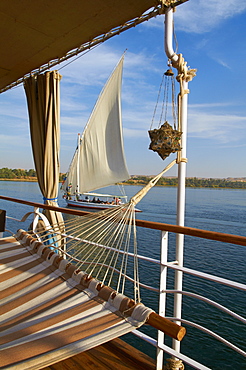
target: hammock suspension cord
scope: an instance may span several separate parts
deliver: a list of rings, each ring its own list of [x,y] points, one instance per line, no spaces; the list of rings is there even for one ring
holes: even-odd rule
[[[124,294],[127,289],[127,296],[130,289],[136,303],[141,301],[139,286],[139,276],[137,252],[137,240],[135,218],[135,206],[157,182],[162,175],[174,165],[177,161],[173,161],[134,196],[130,200],[127,204],[120,205],[106,210],[77,217],[65,219],[63,225],[66,231],[65,233],[54,231],[58,229],[60,225],[54,225],[48,230],[41,225],[35,230],[36,239],[49,246],[52,244],[52,249],[62,255],[71,264],[75,265],[78,271],[80,270],[87,274],[88,278],[92,277],[99,280],[103,285],[107,285],[111,287],[118,293]],[[58,247],[58,245],[66,245],[65,251]],[[59,243],[54,245],[54,240]],[[131,285],[129,281],[134,281]]]
[[[163,73],[162,79],[160,85],[157,98],[150,127],[150,131],[152,129],[157,111],[161,94],[163,89],[163,97],[160,115],[158,126],[159,129],[163,121],[167,121],[168,113],[169,100],[170,82],[170,78],[171,80],[171,85],[172,107],[172,115],[174,128],[176,131],[177,114],[177,110],[175,86],[175,81],[174,74],[172,70],[172,66],[170,61],[169,60],[167,64],[169,68],[167,71]]]

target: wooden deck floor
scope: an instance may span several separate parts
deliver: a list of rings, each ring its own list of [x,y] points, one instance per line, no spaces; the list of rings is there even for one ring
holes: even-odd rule
[[[82,369],[91,370],[125,370],[129,369],[136,370],[155,370],[155,361],[151,358],[118,338],[116,339],[87,351],[63,361],[42,369],[43,370],[84,370]]]

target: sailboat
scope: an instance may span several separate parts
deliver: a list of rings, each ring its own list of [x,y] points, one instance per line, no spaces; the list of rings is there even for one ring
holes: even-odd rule
[[[95,192],[97,189],[118,183],[126,180],[130,178],[126,163],[124,151],[122,130],[121,107],[121,95],[122,75],[124,56],[123,55],[109,78],[100,94],[82,135],[78,134],[78,140],[77,147],[69,168],[68,172],[62,185],[64,196],[68,206],[92,209],[101,209],[112,208],[116,206],[127,202],[127,197],[122,186],[120,189],[122,194],[106,194]]]

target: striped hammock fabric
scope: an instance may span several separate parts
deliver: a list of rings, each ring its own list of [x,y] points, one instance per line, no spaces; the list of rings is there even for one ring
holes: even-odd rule
[[[142,325],[153,311],[141,304],[137,304],[122,294],[118,294],[109,287],[100,285],[97,280],[90,278],[84,273],[75,269],[71,264],[53,251],[39,242],[35,241],[26,233],[19,232],[15,238],[4,238],[0,240],[0,302],[1,322],[0,345],[0,368],[9,369],[40,369],[101,344],[127,333]]]

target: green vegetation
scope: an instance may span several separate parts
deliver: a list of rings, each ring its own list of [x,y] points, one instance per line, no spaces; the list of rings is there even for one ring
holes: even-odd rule
[[[28,170],[20,169],[15,169],[3,168],[1,169],[0,170],[0,178],[9,179],[21,179],[36,178],[36,171],[32,169]]]
[[[227,188],[242,189],[246,189],[246,178],[238,179],[226,179],[204,178],[198,178],[195,177],[191,178],[186,178],[186,187],[207,188]],[[130,180],[126,181],[125,184],[138,185],[145,185],[150,181],[151,177],[149,176],[132,176]],[[177,177],[163,177],[158,181],[157,186],[178,186],[178,181]]]
[[[202,178],[192,177],[186,179],[186,187],[207,188],[225,188],[242,189],[246,189],[246,178],[236,179],[229,178],[229,179]],[[36,171],[32,169],[27,170],[21,169],[16,169],[2,168],[0,171],[0,179],[8,180],[31,181],[37,181],[36,175]],[[145,186],[150,180],[152,176],[133,176],[127,181],[123,183],[133,185],[140,185]],[[163,177],[158,181],[157,186],[178,186],[178,181],[177,177]],[[61,182],[65,174],[60,174],[60,180]]]
[[[24,170],[26,169],[17,169],[1,168],[0,171],[0,180],[2,179],[6,180],[33,181],[37,181],[36,172],[34,169]],[[60,174],[60,181],[62,181],[62,179],[64,176],[64,174]]]

